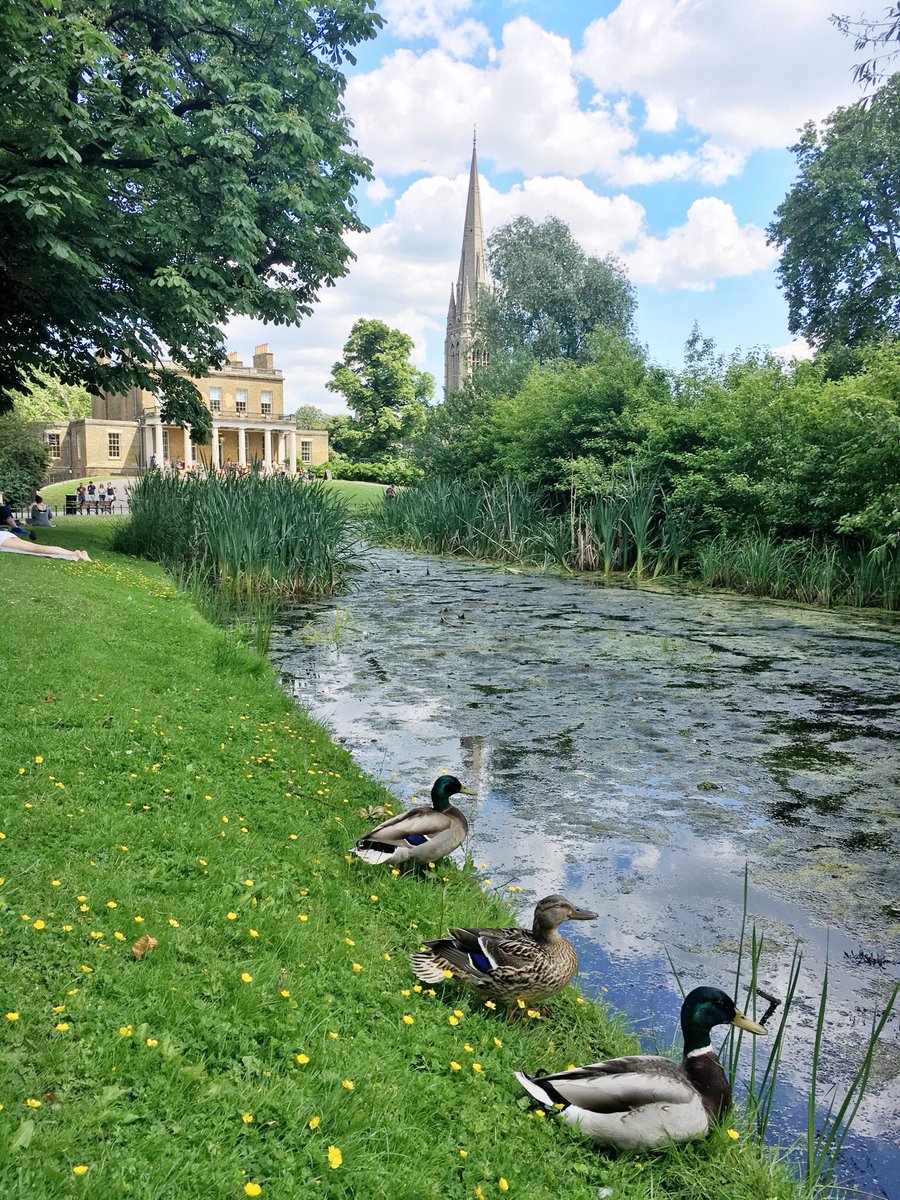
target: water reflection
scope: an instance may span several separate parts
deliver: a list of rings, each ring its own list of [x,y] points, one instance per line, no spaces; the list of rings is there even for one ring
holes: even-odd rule
[[[766,937],[764,984],[782,995],[796,938],[804,945],[804,972],[778,1109],[782,1137],[805,1127],[803,1102],[829,926],[833,1033],[822,1077],[846,1079],[873,1011],[897,975],[896,928],[900,875],[896,853],[897,710],[900,622],[843,616],[748,600],[683,596],[498,572],[480,566],[379,551],[354,595],[339,602],[347,620],[336,621],[333,602],[298,610],[273,639],[273,655],[291,692],[351,747],[362,766],[384,780],[400,778],[405,801],[448,768],[478,789],[479,800],[469,802],[470,849],[497,887],[522,886],[524,906],[558,890],[601,911],[601,919],[574,931],[586,991],[608,998],[664,1044],[672,1042],[680,1000],[665,953],[670,954],[686,986],[733,979],[746,863],[751,867],[750,910]],[[900,1188],[900,1149],[883,1131],[900,1125],[898,1018],[893,1020],[857,1130],[845,1173],[882,1196]]]

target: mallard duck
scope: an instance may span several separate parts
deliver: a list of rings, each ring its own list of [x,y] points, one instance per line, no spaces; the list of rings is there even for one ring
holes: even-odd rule
[[[445,857],[462,844],[468,834],[468,824],[465,815],[451,803],[451,797],[458,794],[475,795],[474,791],[464,786],[456,777],[444,774],[436,780],[431,790],[432,806],[416,806],[384,821],[358,840],[353,851],[364,861],[374,865],[388,863],[398,866],[410,862],[422,865]]]
[[[685,1052],[681,1064],[660,1056],[626,1056],[546,1076],[533,1078],[519,1071],[515,1076],[524,1089],[547,1109],[559,1105],[564,1121],[578,1126],[592,1138],[620,1150],[656,1150],[673,1143],[706,1136],[731,1106],[731,1088],[710,1041],[712,1027],[727,1023],[757,1035],[767,1034],[767,1029],[737,1010],[731,998],[718,988],[697,987],[687,995],[680,1010]]]
[[[577,907],[560,895],[551,895],[540,900],[535,909],[531,931],[521,928],[450,928],[448,937],[423,943],[426,948],[410,956],[413,971],[421,981],[431,983],[444,982],[447,973],[482,996],[511,1008],[520,1000],[533,1003],[545,1000],[557,993],[571,980],[577,970],[577,955],[572,944],[558,933],[558,927],[564,920],[595,920],[597,913]]]

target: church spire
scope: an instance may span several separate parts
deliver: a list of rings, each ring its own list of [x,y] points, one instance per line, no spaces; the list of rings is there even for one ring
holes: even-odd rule
[[[479,289],[490,285],[487,275],[475,134],[473,129],[473,143],[462,246],[458,276],[455,291],[455,305],[452,295],[445,342],[445,392],[458,390],[472,371],[472,336]]]
[[[457,285],[458,295],[458,303],[462,303],[462,293],[467,291],[474,307],[479,286],[487,286],[488,280],[486,272],[484,242],[476,145],[473,133],[473,142],[462,249]]]

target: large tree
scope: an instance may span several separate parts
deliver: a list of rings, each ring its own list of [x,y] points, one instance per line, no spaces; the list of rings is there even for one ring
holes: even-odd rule
[[[0,412],[36,368],[49,369],[64,382],[117,390],[139,384],[164,396],[164,417],[203,432],[209,418],[193,386],[159,366],[166,357],[196,376],[224,363],[224,337],[217,325],[236,313],[276,323],[293,322],[310,312],[320,287],[344,273],[349,252],[343,240],[345,230],[362,228],[353,207],[352,188],[370,167],[355,151],[342,101],[344,60],[354,61],[347,48],[373,36],[381,23],[370,0],[206,0],[201,6],[186,0],[21,0],[0,5]]]
[[[488,239],[487,254],[493,285],[479,300],[479,331],[491,359],[498,354],[515,359],[522,356],[543,362],[557,359],[586,360],[589,356],[588,338],[597,326],[626,337],[631,332],[635,307],[634,291],[621,264],[612,255],[601,258],[585,253],[563,220],[551,215],[540,225],[523,215],[498,228]]]
[[[790,331],[804,334],[817,349],[838,345],[857,346],[896,336],[900,330],[900,77],[898,73],[875,94],[869,107],[852,106],[836,110],[820,129],[808,122],[793,150],[799,162],[799,177],[778,209],[768,231],[770,239],[783,250],[778,274],[788,302]]]
[[[375,462],[403,452],[425,423],[426,403],[433,393],[434,381],[432,376],[415,368],[408,359],[414,344],[409,336],[379,320],[361,319],[354,324],[344,348],[342,360],[333,366],[331,379],[326,385],[329,390],[343,396],[352,414],[340,436],[339,449],[359,461]]]

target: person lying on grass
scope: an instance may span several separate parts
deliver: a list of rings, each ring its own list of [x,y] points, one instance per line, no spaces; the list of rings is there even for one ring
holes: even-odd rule
[[[9,552],[40,556],[47,556],[72,561],[91,561],[86,551],[80,550],[70,550],[62,547],[37,544],[19,537],[7,528],[0,528],[0,552]]]

